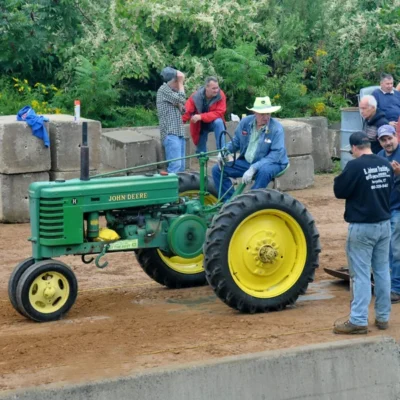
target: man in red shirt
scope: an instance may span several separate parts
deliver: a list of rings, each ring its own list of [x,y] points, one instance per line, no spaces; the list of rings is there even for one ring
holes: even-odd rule
[[[207,152],[207,140],[209,132],[214,132],[218,150],[225,145],[224,138],[220,139],[222,133],[225,129],[225,121],[224,117],[226,110],[226,96],[220,88],[216,77],[211,76],[206,78],[205,85],[190,96],[185,105],[186,111],[182,118],[184,123],[190,120],[190,131],[193,142],[197,146],[196,153]]]

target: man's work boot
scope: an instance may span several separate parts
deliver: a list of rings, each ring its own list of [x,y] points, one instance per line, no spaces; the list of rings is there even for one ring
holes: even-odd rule
[[[375,325],[378,329],[383,330],[384,330],[388,329],[389,325],[388,321],[380,321],[376,319],[375,320]]]
[[[393,304],[400,303],[400,294],[396,294],[398,293],[391,292],[391,303]]]
[[[345,322],[334,326],[333,332],[337,334],[367,334],[368,332],[368,327],[366,326],[360,326],[352,324],[349,320]]]

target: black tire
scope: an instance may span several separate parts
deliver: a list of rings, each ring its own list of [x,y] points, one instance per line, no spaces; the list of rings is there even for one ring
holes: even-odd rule
[[[197,172],[182,172],[178,173],[179,185],[179,193],[181,194],[188,191],[198,191],[200,188],[200,174]],[[215,187],[213,180],[209,175],[207,178],[207,189],[210,194],[216,198],[218,195],[218,191]]]
[[[33,320],[39,322],[45,322],[58,320],[67,313],[74,303],[77,297],[78,289],[77,281],[74,273],[67,265],[59,261],[51,260],[44,260],[31,265],[22,275],[18,283],[16,293],[17,305],[24,315]],[[40,279],[40,276],[47,279],[50,291],[55,288],[60,292],[56,296],[49,299],[40,295],[45,291],[34,287],[40,284],[45,285],[42,281],[46,281],[46,279]],[[34,295],[39,292],[37,303],[33,304],[30,298],[30,294]],[[43,312],[37,308],[42,304],[41,308]],[[44,304],[46,302],[50,303],[48,305]]]
[[[35,260],[31,257],[29,257],[18,264],[14,269],[9,279],[8,286],[8,293],[9,299],[13,307],[16,311],[22,315],[24,315],[22,311],[18,307],[16,296],[17,286],[20,279],[22,275],[30,266],[34,264]]]
[[[150,249],[141,249],[137,251],[136,258],[141,267],[148,276],[160,284],[170,288],[182,288],[200,286],[206,284],[205,273],[202,264],[203,263],[202,258],[198,261],[192,263],[188,259],[188,265],[197,265],[201,262],[201,265],[195,268],[189,268],[196,272],[191,273],[190,269],[185,273],[179,272],[180,265],[176,265],[177,269],[174,269],[164,261],[170,258],[163,255],[160,250],[152,248]],[[194,197],[200,186],[200,175],[195,172],[185,173],[178,173],[179,181],[179,193],[182,194],[186,192],[189,193],[189,197]],[[211,195],[208,200],[211,202],[217,201],[218,195],[211,178],[208,176],[208,190]],[[171,259],[171,265],[175,264]]]
[[[273,190],[253,190],[234,199],[225,205],[214,218],[212,224],[208,230],[204,247],[204,265],[207,280],[219,298],[231,307],[242,312],[251,313],[281,310],[287,306],[294,304],[298,296],[305,293],[309,284],[313,279],[315,270],[318,266],[318,257],[321,250],[318,232],[312,217],[301,203],[289,195]],[[297,242],[297,246],[291,246],[292,241]],[[271,251],[273,255],[263,255]]]

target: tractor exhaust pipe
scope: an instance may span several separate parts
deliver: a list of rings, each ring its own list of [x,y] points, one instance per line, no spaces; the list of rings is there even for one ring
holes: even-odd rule
[[[90,179],[89,176],[89,157],[88,136],[88,129],[87,122],[82,122],[82,140],[80,158],[81,165],[80,172],[80,180],[84,181],[88,181]]]

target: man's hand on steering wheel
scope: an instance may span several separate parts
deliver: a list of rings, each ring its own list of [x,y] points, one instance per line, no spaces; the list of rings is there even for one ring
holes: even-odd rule
[[[227,149],[226,147],[222,147],[223,140],[222,142],[223,135],[224,136],[228,136],[231,141],[233,141],[232,137],[229,133],[229,132],[225,130],[225,131],[221,132],[221,134],[219,140],[219,145],[220,151],[217,158],[220,169],[222,168],[222,165],[228,167],[233,167],[236,161],[236,152],[232,152]]]

